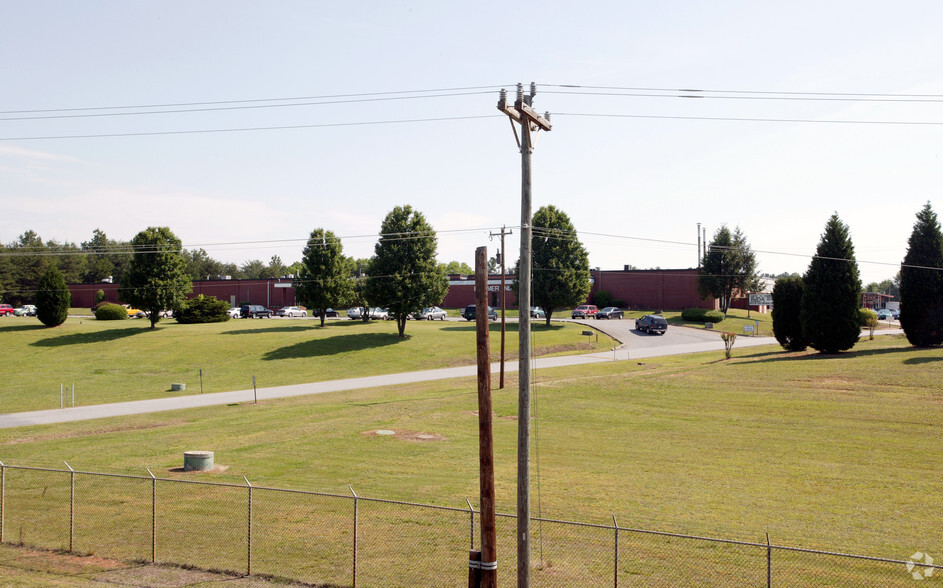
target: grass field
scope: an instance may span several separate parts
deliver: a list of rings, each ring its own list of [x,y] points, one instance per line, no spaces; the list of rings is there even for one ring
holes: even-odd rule
[[[543,516],[603,522],[616,513],[625,524],[700,534],[752,539],[767,531],[780,542],[883,553],[943,549],[943,529],[931,524],[941,490],[938,472],[943,401],[939,388],[943,367],[940,350],[914,350],[900,337],[883,337],[836,357],[751,349],[724,363],[716,353],[539,371],[536,375],[536,435]],[[262,485],[344,492],[350,483],[359,494],[445,505],[460,505],[477,495],[477,429],[475,380],[467,379],[239,405],[72,424],[0,431],[0,459],[6,463],[60,467],[63,461],[83,470],[142,474],[145,467],[165,473],[181,465],[183,450],[212,449],[228,470],[212,479],[241,481],[243,475]],[[494,391],[498,506],[513,512],[517,401],[513,374],[508,389]],[[441,435],[442,441],[416,442],[366,435],[377,428]]]
[[[475,324],[470,322],[409,321],[405,338],[398,338],[394,321],[369,322],[331,319],[323,329],[316,320],[232,320],[224,323],[184,325],[165,318],[152,330],[144,320],[103,321],[87,318],[70,318],[65,324],[52,329],[44,328],[35,318],[16,317],[0,320],[0,334],[6,359],[0,365],[4,391],[0,401],[0,412],[59,408],[61,384],[66,387],[66,405],[74,382],[77,405],[85,405],[200,393],[200,373],[203,369],[203,392],[251,389],[254,374],[259,387],[264,387],[475,364]],[[533,330],[535,355],[578,353],[612,348],[613,341],[604,335],[591,343],[581,336],[581,326],[556,323],[550,327],[535,325]],[[509,322],[506,337],[507,359],[516,361],[517,325]],[[500,324],[491,324],[491,357],[500,358]],[[187,384],[185,392],[170,392],[172,382]]]
[[[837,356],[786,352],[774,347],[743,349],[729,362],[712,353],[536,371],[533,446],[533,515],[609,525],[614,514],[623,526],[763,542],[767,531],[773,543],[906,559],[914,552],[943,553],[943,528],[933,523],[943,489],[940,477],[943,359],[939,349],[916,350],[900,336],[883,336]],[[232,483],[298,489],[349,495],[348,483],[359,495],[462,508],[467,498],[477,505],[477,424],[475,379],[435,382],[61,425],[0,430],[0,460],[7,464],[62,468],[64,460],[78,470],[144,475],[147,467],[159,477]],[[494,391],[497,511],[511,513],[515,505],[517,410],[515,373],[510,375],[508,389]],[[325,353],[329,367],[343,374],[360,363],[387,370],[379,350],[356,348],[313,354],[302,340],[282,345],[308,359]],[[271,341],[294,336],[292,321],[237,321],[238,333],[218,332],[219,341],[261,335]],[[389,511],[385,531],[415,529],[434,546],[442,542],[432,522],[420,515]],[[212,449],[224,473],[180,474],[183,450]],[[459,324],[410,323],[411,342],[440,337],[466,341]],[[30,485],[52,502],[36,513],[68,519],[68,485],[55,489],[39,482]],[[662,558],[666,549],[680,549],[679,559],[691,559],[690,548],[665,541],[631,545],[638,562]],[[316,341],[318,333],[373,334],[354,329],[388,327],[343,321],[323,330],[304,325],[303,336]],[[194,340],[194,333],[169,322],[157,335],[175,335],[165,345],[183,347]],[[113,337],[112,342],[161,341],[143,325],[122,323],[140,331]],[[451,343],[438,340],[439,349],[395,349],[410,360],[446,354]],[[284,545],[268,545],[258,551],[291,567],[295,554]],[[651,570],[628,559],[625,576],[652,586]],[[102,515],[100,535],[117,537],[114,549],[121,551],[119,521]],[[235,503],[211,514],[223,520],[242,511],[237,490]],[[693,549],[699,559],[727,561],[721,550]],[[137,517],[149,520],[147,493],[141,495]],[[57,335],[79,339],[87,322]],[[554,573],[563,578],[572,571],[559,559]],[[807,585],[849,585],[833,578]],[[861,570],[858,585],[868,585],[870,570]],[[392,437],[371,435],[380,428],[398,432]],[[238,550],[227,559],[238,569]],[[16,513],[19,505],[12,496],[7,506]],[[594,541],[572,539],[574,548]],[[279,519],[299,517],[288,509]],[[181,493],[177,502],[199,497]],[[514,539],[502,536],[505,551]],[[266,353],[254,352],[260,365]]]

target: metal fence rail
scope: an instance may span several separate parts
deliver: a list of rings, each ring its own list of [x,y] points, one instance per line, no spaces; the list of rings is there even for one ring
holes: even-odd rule
[[[437,506],[358,496],[351,487],[350,495],[254,486],[246,478],[245,485],[162,478],[102,473],[56,469],[5,465],[0,462],[0,541],[121,559],[169,563],[243,574],[261,574],[339,586],[372,586],[463,585],[467,580],[467,555],[478,539],[476,521],[480,513],[467,501],[467,508]],[[674,586],[681,585],[758,586],[789,585],[912,586],[913,580],[929,578],[942,567],[918,553],[907,561],[769,544],[729,540],[624,527],[613,517],[611,525],[533,518],[532,531],[532,586]],[[515,515],[499,513],[496,522],[499,545],[507,546],[499,553],[498,580],[503,586],[516,584]]]

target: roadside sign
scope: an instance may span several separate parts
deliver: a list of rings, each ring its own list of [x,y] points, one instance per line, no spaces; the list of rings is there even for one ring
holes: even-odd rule
[[[754,331],[754,326],[752,325],[744,325],[744,327],[743,328],[745,333],[751,333],[751,335]]]
[[[772,296],[770,293],[751,293],[748,295],[749,301],[750,306],[763,306],[761,305],[769,306],[773,305]]]

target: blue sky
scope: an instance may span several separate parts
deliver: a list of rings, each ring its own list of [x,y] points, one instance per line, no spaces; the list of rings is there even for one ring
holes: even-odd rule
[[[397,204],[412,204],[439,230],[440,260],[473,262],[476,246],[496,247],[488,232],[520,223],[520,158],[509,124],[495,108],[499,88],[537,81],[536,109],[552,112],[553,131],[539,135],[534,154],[534,205],[553,204],[570,214],[595,267],[689,267],[695,265],[698,221],[712,234],[722,223],[742,228],[766,272],[804,271],[830,215],[835,211],[849,225],[865,282],[894,276],[919,209],[929,200],[937,211],[943,170],[943,38],[939,32],[943,6],[933,2],[795,2],[780,6],[752,2],[540,4],[426,2],[342,3],[310,2],[48,2],[8,3],[0,13],[0,177],[0,241],[8,242],[29,228],[48,239],[82,242],[98,227],[115,239],[128,239],[148,225],[168,225],[188,247],[203,247],[215,258],[238,263],[279,255],[286,263],[299,259],[305,236],[319,226],[343,237],[346,254],[369,257],[384,215]],[[383,95],[384,100],[229,110],[155,114],[62,118],[66,114],[110,114],[137,110],[62,111],[68,109],[330,96],[453,88],[474,89],[422,94]],[[810,93],[919,95],[919,101],[804,100]],[[722,90],[724,98],[680,99],[677,92],[606,92],[588,87]],[[230,129],[248,127],[308,127],[276,130],[50,139],[38,137]],[[707,120],[713,118],[936,123],[919,125]],[[734,96],[733,91],[800,93],[785,101],[760,94]],[[516,257],[518,231],[514,228],[509,257]]]

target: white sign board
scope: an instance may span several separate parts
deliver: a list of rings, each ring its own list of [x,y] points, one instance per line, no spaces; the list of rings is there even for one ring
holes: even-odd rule
[[[754,326],[752,325],[744,325],[744,327],[743,328],[745,333],[753,333],[754,331]]]
[[[773,304],[772,295],[768,293],[751,293],[748,295],[749,299],[749,304],[752,306],[762,306],[760,305],[770,306]]]

